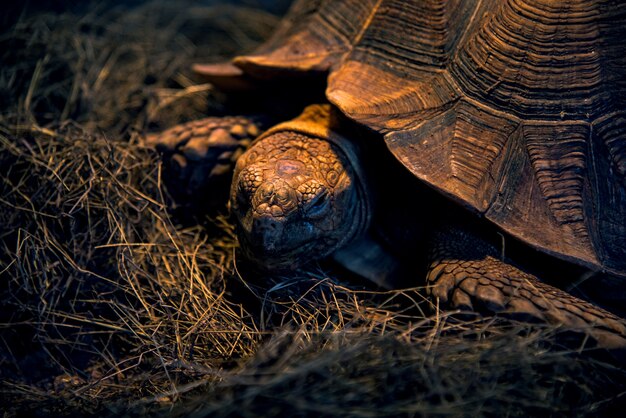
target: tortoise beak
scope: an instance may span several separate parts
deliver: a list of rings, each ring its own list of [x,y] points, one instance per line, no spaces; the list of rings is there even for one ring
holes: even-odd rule
[[[281,220],[269,215],[265,214],[260,215],[255,213],[253,216],[251,228],[249,232],[250,242],[255,247],[255,251],[259,251],[259,254],[270,255],[275,254],[283,238],[283,224]]]

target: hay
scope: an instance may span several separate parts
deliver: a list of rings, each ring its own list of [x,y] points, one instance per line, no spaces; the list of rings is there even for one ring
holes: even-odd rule
[[[114,8],[87,3],[61,14],[29,9],[1,35],[0,102],[0,277],[0,399],[7,416],[136,415],[147,413],[184,416],[403,416],[602,415],[616,410],[625,400],[626,372],[608,359],[560,345],[559,330],[501,320],[459,319],[434,314],[417,289],[378,293],[322,264],[288,278],[276,277],[264,284],[237,267],[235,235],[224,210],[198,225],[182,226],[171,215],[167,191],[162,187],[158,155],[141,145],[140,134],[204,115],[229,111],[210,85],[195,86],[188,71],[191,62],[216,60],[249,49],[270,33],[278,18],[253,7],[218,5],[175,7],[161,0]]]

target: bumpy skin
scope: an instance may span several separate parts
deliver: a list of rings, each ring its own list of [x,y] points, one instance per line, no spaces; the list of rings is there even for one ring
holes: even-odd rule
[[[362,233],[366,226],[367,201],[361,194],[356,173],[340,147],[327,141],[297,132],[284,131],[274,133],[256,142],[238,161],[231,189],[231,207],[238,223],[240,243],[247,258],[263,268],[272,269],[294,268],[314,259],[324,258]]]
[[[543,282],[533,275],[503,260],[495,248],[470,232],[462,229],[450,229],[436,233],[432,243],[427,277],[428,291],[441,308],[457,309],[467,312],[479,312],[502,315],[532,322],[537,321],[562,325],[568,328],[584,331],[603,347],[626,347],[626,324],[624,320],[602,309]]]
[[[253,119],[238,116],[224,118],[212,117],[194,121],[175,126],[161,133],[148,136],[145,140],[147,144],[154,147],[164,155],[165,169],[165,178],[173,195],[179,200],[193,200],[202,199],[203,203],[210,205],[223,205],[227,200],[226,187],[230,184],[233,168],[238,158],[259,134],[259,128]]]

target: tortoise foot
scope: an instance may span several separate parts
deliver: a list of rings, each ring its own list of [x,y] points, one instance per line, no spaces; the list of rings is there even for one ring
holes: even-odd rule
[[[234,165],[238,157],[245,151],[252,141],[259,133],[259,129],[253,121],[244,117],[211,117],[175,126],[161,133],[149,135],[145,141],[147,145],[153,147],[163,155],[164,177],[168,190],[176,200],[182,203],[192,202],[213,205],[222,205],[226,202]]]
[[[585,333],[594,339],[597,344],[606,348],[626,347],[626,321],[586,301],[575,297],[564,291],[542,282],[535,276],[499,259],[493,247],[468,234],[455,232],[439,235],[432,255],[427,278],[429,293],[441,307],[490,315],[494,314],[528,322],[540,322],[559,325],[566,329]]]

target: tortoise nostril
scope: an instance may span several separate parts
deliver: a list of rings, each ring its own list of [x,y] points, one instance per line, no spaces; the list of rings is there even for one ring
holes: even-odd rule
[[[258,215],[270,215],[274,217],[280,217],[287,216],[297,209],[298,201],[295,190],[282,180],[279,179],[274,181],[269,181],[259,187],[252,200],[252,205]]]
[[[290,193],[288,188],[286,187],[280,187],[275,193],[276,198],[280,201],[284,202],[290,199]]]
[[[263,198],[267,199],[272,197],[274,193],[274,187],[273,183],[268,183],[263,184],[259,189],[259,192]]]

